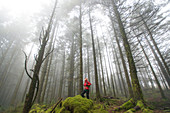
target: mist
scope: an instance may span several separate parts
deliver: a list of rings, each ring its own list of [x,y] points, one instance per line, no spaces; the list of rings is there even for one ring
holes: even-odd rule
[[[55,0],[0,0],[0,112],[4,113],[11,112],[8,108],[16,108],[20,105],[22,110],[17,112],[28,113],[35,104],[40,104],[51,105],[57,103],[58,99],[62,98],[64,102],[69,97],[73,98],[77,95],[81,95],[84,90],[84,80],[86,77],[91,84],[89,90],[89,97],[94,101],[100,102],[103,98],[120,100],[121,105],[132,98],[137,105],[138,99],[153,107],[154,105],[154,110],[159,110],[165,108],[170,110],[168,101],[170,93],[170,24],[170,12],[169,8],[170,4],[168,0],[146,0],[142,1],[138,0]],[[110,109],[113,111],[112,105],[108,105],[109,107],[105,109],[108,113]],[[164,106],[153,104],[159,101]]]

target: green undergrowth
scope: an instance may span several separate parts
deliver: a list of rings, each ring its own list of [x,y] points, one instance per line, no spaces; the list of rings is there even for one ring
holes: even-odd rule
[[[115,109],[114,111],[124,111],[124,113],[132,113],[138,111],[142,112],[143,113],[153,113],[153,112],[150,108],[145,105],[143,101],[139,100],[136,102],[132,99],[130,99],[130,100],[126,102],[122,105]]]
[[[31,109],[29,113],[43,113],[47,111],[47,109],[49,109],[47,105],[34,104]]]
[[[94,100],[89,99],[81,97],[82,96],[78,95],[74,97],[69,97],[67,98],[58,105],[55,109],[55,113],[108,113],[108,110],[110,106],[120,105],[120,100],[118,99],[106,99],[102,98],[99,103]],[[50,113],[54,107],[56,105],[54,104],[45,105],[43,104],[34,104],[31,109],[29,113]],[[23,105],[21,106],[15,108],[15,109],[13,108],[7,111],[2,113],[22,113]]]
[[[170,110],[169,103],[170,101],[163,101],[163,100],[159,102],[157,100],[153,101],[154,100],[148,102],[147,100],[146,103],[148,105],[144,105],[142,101],[133,102],[135,101],[132,99],[129,100],[125,102],[124,100],[120,99],[111,99],[101,98],[99,103],[94,100],[83,98],[79,95],[78,95],[74,97],[69,97],[64,100],[54,109],[55,113],[112,113],[135,113],[137,110],[137,113],[168,113]],[[56,105],[54,104],[50,104],[46,105],[42,104],[34,104],[31,109],[29,113],[50,113],[54,107]],[[22,113],[23,107],[23,105],[21,105],[15,108],[13,107],[7,108],[9,109],[4,112],[0,112],[1,113]],[[161,109],[158,109],[159,108]]]
[[[105,107],[105,106],[101,104],[97,104],[97,103],[93,105],[92,109],[87,112],[90,113],[108,113],[108,112]]]
[[[22,103],[21,105],[19,105],[16,107],[12,107],[12,106],[5,109],[4,107],[4,109],[0,111],[0,113],[21,113],[23,109],[23,105],[24,106]]]
[[[108,113],[107,109],[108,105],[107,104],[97,103],[90,99],[84,98],[83,98],[79,95],[78,95],[74,97],[69,97],[65,99],[62,103],[61,108],[60,105],[57,106],[54,111],[56,112],[54,113]],[[45,105],[34,104],[34,105],[30,111],[29,113],[50,113],[54,107],[56,105],[54,104],[53,106],[49,107]],[[107,101],[111,104],[112,104],[115,102],[109,101]]]
[[[117,106],[121,105],[123,101],[120,99],[107,99],[103,98],[99,101],[105,105],[110,106],[114,105],[115,106],[116,105]]]

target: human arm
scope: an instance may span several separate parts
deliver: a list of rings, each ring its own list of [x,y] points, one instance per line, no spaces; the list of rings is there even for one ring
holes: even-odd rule
[[[87,82],[87,86],[90,86],[91,84],[88,80]]]

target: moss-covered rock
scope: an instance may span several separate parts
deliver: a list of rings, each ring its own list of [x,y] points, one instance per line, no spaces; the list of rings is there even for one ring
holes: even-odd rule
[[[60,110],[61,113],[68,113],[66,112],[70,113],[68,112],[79,113],[87,113],[89,109],[91,109],[93,105],[93,101],[89,99],[84,98],[79,95],[78,95],[74,97],[69,97],[64,101],[61,109]]]
[[[43,112],[46,113],[50,113],[52,111],[53,107],[53,106],[49,108],[45,111]],[[54,113],[60,113],[60,109],[62,108],[56,107],[54,111],[56,112]]]
[[[30,113],[43,113],[44,111],[45,110],[41,107],[43,106],[44,108],[44,106],[43,104],[42,106],[38,104],[34,104],[29,112]]]
[[[142,101],[140,100],[138,100],[136,106],[137,106],[141,107],[139,108],[143,110],[145,107]]]
[[[50,107],[46,105],[34,104],[29,112],[30,113],[51,113],[49,112],[53,110],[52,109],[53,107],[48,108]],[[58,111],[59,111],[59,110],[58,109]],[[57,112],[56,111],[56,113],[57,113]]]
[[[115,109],[115,111],[125,110],[129,110],[131,108],[135,107],[135,103],[133,99],[130,99],[130,100],[126,102],[121,106],[120,107]]]
[[[91,110],[88,111],[88,113],[108,113],[108,110],[107,112],[102,104],[94,104],[94,105]]]
[[[153,111],[147,108],[143,109],[142,113],[153,113]]]

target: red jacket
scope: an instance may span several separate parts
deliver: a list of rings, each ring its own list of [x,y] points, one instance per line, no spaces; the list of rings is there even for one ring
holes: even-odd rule
[[[89,81],[85,80],[84,84],[85,88],[85,89],[89,90],[89,88],[91,84]]]

